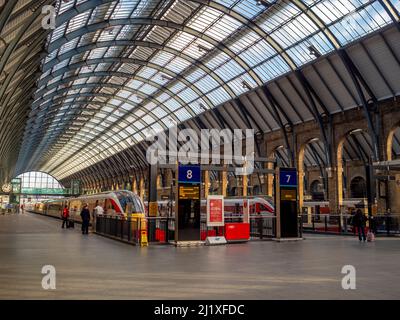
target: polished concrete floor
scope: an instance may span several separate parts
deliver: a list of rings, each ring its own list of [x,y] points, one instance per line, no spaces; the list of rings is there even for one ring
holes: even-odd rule
[[[172,246],[151,246],[147,248],[136,247],[94,235],[82,236],[77,229],[73,230],[61,229],[60,221],[30,214],[0,217],[0,299],[400,299],[400,243],[399,239],[379,238],[375,243],[361,243],[353,237],[306,236],[306,240],[299,242],[278,243],[270,241],[256,241],[250,243],[213,247],[176,248]],[[41,289],[42,276],[41,270],[44,265],[53,265],[56,269],[56,290],[48,291]],[[344,265],[353,265],[356,269],[356,290],[343,290],[341,286],[342,277],[341,270]]]

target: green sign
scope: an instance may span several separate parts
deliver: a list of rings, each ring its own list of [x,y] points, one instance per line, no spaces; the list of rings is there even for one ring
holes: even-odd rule
[[[54,188],[53,189],[49,188],[22,188],[21,192],[22,194],[39,195],[69,195],[70,193],[70,189]]]
[[[12,192],[15,193],[20,193],[21,191],[21,180],[20,178],[16,178],[11,181],[12,188]]]

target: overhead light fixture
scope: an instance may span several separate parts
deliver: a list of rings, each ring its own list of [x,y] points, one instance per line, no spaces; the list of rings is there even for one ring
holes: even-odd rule
[[[244,79],[242,82],[242,87],[245,89],[252,90],[252,88],[249,83],[247,83]]]
[[[169,81],[173,79],[173,78],[168,76],[164,74],[161,74],[161,79],[167,81]]]
[[[321,55],[322,55],[314,45],[310,45],[308,48],[309,50],[309,54],[315,56],[317,58],[321,57]]]
[[[200,110],[205,111],[207,110],[205,106],[201,103],[199,103],[199,106]]]
[[[256,1],[257,5],[261,6],[260,5],[266,6],[264,7],[269,8],[276,4],[279,1],[277,0],[276,0],[272,2],[268,2],[264,0],[257,0],[257,3]]]
[[[198,47],[199,52],[209,52],[209,49],[199,44]]]

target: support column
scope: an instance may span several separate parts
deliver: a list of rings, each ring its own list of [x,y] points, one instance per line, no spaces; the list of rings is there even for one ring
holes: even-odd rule
[[[243,192],[242,190],[243,197],[247,197],[248,193],[248,175],[243,175],[242,178],[242,186]]]
[[[221,190],[220,194],[224,196],[225,198],[227,195],[227,183],[228,185],[227,178],[227,170],[226,172],[225,170],[221,172],[221,179],[220,186]],[[225,166],[224,167],[225,169]]]
[[[160,176],[158,173],[158,166],[156,165],[150,165],[149,170],[149,184],[148,188],[149,188],[148,194],[149,210],[149,216],[152,217],[156,217],[158,214],[157,199],[159,183],[160,183]]]
[[[204,170],[204,197],[206,200],[209,194],[210,181],[209,172],[208,170]]]
[[[141,175],[139,185],[140,193],[140,197],[142,200],[143,202],[144,200],[144,177],[142,176]]]
[[[339,214],[338,201],[338,176],[337,171],[338,171],[336,167],[330,167],[332,168],[327,168],[328,192],[329,204],[330,212],[334,214]]]
[[[137,193],[137,181],[135,176],[132,181],[132,193],[133,191],[136,195]]]
[[[273,196],[274,180],[274,174],[271,174],[269,173],[265,175],[265,186],[266,194],[271,197]],[[266,169],[271,169],[271,171],[274,167],[273,163],[271,162],[267,162],[266,165]]]

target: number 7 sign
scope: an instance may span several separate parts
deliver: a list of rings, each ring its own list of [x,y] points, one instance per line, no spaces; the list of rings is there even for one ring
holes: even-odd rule
[[[281,168],[280,173],[280,186],[284,186],[295,187],[297,186],[297,172],[295,169],[291,169]]]

